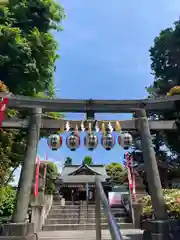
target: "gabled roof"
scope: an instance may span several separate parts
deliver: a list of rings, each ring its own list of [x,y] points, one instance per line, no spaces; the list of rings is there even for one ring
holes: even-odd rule
[[[71,176],[78,172],[80,170],[84,168],[93,173],[96,175],[100,175],[108,177],[107,176],[105,165],[96,165],[94,164],[89,166],[85,164],[81,164],[83,165],[68,165],[63,168],[61,175],[61,177],[65,176],[68,177],[66,176]]]
[[[77,172],[80,172],[82,170],[86,170],[91,173],[95,175],[101,175],[101,174],[93,169],[93,168],[86,164],[83,164],[81,165],[74,171],[68,174],[69,175],[75,175],[79,173]]]

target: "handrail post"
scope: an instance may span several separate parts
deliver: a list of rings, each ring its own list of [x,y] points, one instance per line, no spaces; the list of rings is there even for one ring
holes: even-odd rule
[[[95,192],[95,209],[96,225],[96,240],[100,240],[102,239],[101,236],[101,210],[100,197],[99,195],[97,186],[96,185]]]

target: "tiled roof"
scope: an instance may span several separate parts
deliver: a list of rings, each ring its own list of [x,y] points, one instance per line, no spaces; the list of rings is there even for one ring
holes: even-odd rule
[[[61,181],[65,183],[90,183],[95,182],[95,178],[97,174],[102,182],[106,182],[106,179],[110,177],[107,175],[105,165],[89,165],[83,164],[81,165],[71,165],[65,166],[63,170],[62,171],[61,177]],[[78,175],[78,172],[77,175],[72,175],[77,171],[81,169],[81,168],[86,169],[89,171],[94,173],[94,175]]]
[[[62,182],[65,183],[91,183],[95,182],[95,177],[97,176],[93,175],[76,175],[74,176],[61,176]],[[106,181],[106,177],[104,176],[99,176],[101,182],[105,182]]]
[[[107,175],[105,165],[93,165],[87,166],[89,165],[85,165],[83,166],[87,167],[87,171],[88,169],[93,171],[94,172],[99,175],[106,176],[107,178]],[[61,177],[66,176],[71,174],[81,167],[81,165],[67,165],[69,166],[65,166],[62,171],[61,176]]]

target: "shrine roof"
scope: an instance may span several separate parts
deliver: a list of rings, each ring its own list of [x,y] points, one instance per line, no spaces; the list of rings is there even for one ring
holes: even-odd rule
[[[71,176],[65,175],[67,176],[61,176],[61,179],[63,183],[95,183],[95,179],[96,175],[73,175],[75,176],[69,175]],[[106,179],[109,177],[103,176],[99,176],[101,182],[106,182]]]
[[[61,175],[61,177],[67,176],[69,177],[73,175],[77,174],[76,177],[78,176],[78,171],[82,169],[83,170],[88,171],[94,174],[95,175],[101,175],[105,177],[108,177],[106,171],[105,165],[99,165],[95,164],[91,165],[83,164],[81,165],[66,165],[63,169]],[[88,176],[90,175],[85,175]],[[82,176],[81,174],[80,176]]]

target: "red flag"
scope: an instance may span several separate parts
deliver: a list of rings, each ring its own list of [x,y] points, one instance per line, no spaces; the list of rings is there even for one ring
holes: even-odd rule
[[[8,98],[3,98],[0,102],[0,128],[2,125],[3,119],[4,121],[6,107],[8,103]]]
[[[41,157],[37,156],[36,161],[36,166],[35,181],[34,192],[34,196],[37,197],[38,195],[39,180],[39,174],[40,162],[40,158]]]
[[[132,155],[131,158],[131,162],[132,176],[132,194],[135,200],[136,196],[136,186],[135,179],[134,164],[134,159]]]
[[[133,186],[132,185],[132,179],[130,167],[130,159],[128,151],[125,155],[127,166],[126,164],[127,168],[128,176],[129,187],[131,190]]]

